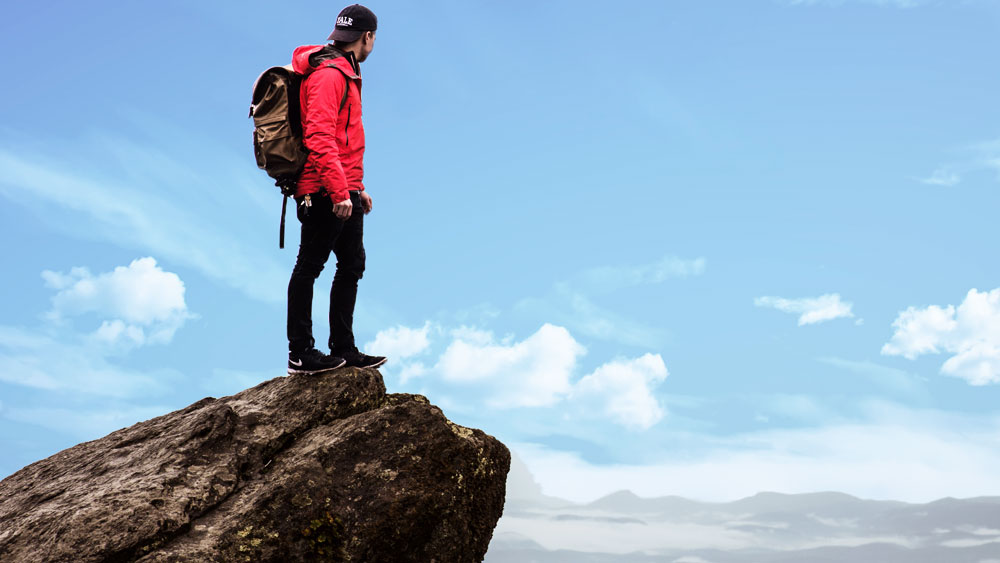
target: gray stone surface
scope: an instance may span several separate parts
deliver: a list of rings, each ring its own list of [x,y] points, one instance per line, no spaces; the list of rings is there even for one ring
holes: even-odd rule
[[[224,399],[205,399],[185,408],[59,452],[0,481],[0,562],[115,562],[260,561],[481,562],[503,509],[510,454],[503,444],[482,432],[453,424],[421,395],[386,394],[381,375],[375,370],[342,369],[326,375],[279,377]]]

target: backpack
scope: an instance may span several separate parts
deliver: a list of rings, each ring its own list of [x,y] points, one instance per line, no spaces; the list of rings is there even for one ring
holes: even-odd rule
[[[308,157],[308,150],[304,147],[299,100],[299,90],[303,76],[293,71],[291,65],[272,67],[266,70],[254,81],[249,116],[254,120],[253,145],[257,165],[275,180],[275,185],[279,187],[283,196],[279,236],[279,248],[284,248],[284,234],[287,198],[294,195],[297,181]],[[349,88],[346,88],[340,104],[340,110],[345,105]],[[328,56],[317,60],[333,58]]]

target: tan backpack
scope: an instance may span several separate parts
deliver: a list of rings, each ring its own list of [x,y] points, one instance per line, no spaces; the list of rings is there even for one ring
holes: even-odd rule
[[[281,218],[279,230],[279,248],[284,248],[284,232],[287,198],[294,195],[297,181],[308,157],[308,152],[303,143],[299,99],[299,89],[303,76],[293,71],[291,65],[272,67],[264,71],[254,83],[249,115],[254,121],[253,143],[255,156],[258,167],[266,171],[280,189],[283,196]],[[348,89],[346,89],[341,103],[341,110],[346,101]]]

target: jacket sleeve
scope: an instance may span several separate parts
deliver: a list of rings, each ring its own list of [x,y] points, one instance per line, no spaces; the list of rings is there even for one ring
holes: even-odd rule
[[[336,139],[337,123],[340,101],[347,86],[347,78],[336,69],[321,70],[315,72],[305,83],[306,111],[303,122],[303,140],[306,147],[314,156],[322,184],[335,203],[349,198],[348,183],[341,161]]]

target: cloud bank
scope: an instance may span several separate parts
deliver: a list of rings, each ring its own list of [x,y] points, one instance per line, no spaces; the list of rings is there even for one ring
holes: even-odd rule
[[[863,419],[798,428],[773,429],[722,436],[707,433],[683,436],[688,442],[701,444],[680,454],[675,450],[660,452],[655,460],[649,451],[642,456],[651,461],[640,464],[600,464],[587,461],[577,453],[525,442],[509,444],[530,469],[545,494],[586,503],[626,487],[644,498],[675,495],[706,501],[731,501],[765,491],[800,493],[835,490],[866,498],[927,502],[948,496],[965,497],[1000,494],[996,474],[1000,469],[1000,419],[994,415],[963,415],[928,409],[913,409],[890,403],[867,401]]]

